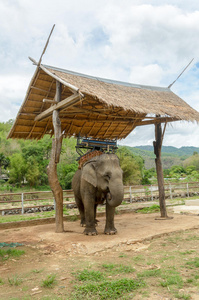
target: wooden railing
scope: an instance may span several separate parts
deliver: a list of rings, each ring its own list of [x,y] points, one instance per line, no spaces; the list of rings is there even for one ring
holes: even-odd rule
[[[44,208],[48,208],[50,209],[55,208],[55,202],[51,191],[36,191],[34,192],[8,193],[0,194],[0,214],[3,215],[10,211],[23,214],[26,212],[30,212],[36,209],[41,210]],[[150,201],[157,200],[159,196],[158,189],[158,185],[135,185],[131,186],[124,186],[124,201],[131,203],[141,201]],[[171,199],[175,197],[190,197],[195,195],[199,195],[199,182],[191,182],[187,183],[181,182],[179,183],[171,183],[165,184],[165,195],[167,199]],[[75,205],[73,190],[64,190],[63,193],[64,202],[64,206],[70,207],[74,207],[74,203]]]

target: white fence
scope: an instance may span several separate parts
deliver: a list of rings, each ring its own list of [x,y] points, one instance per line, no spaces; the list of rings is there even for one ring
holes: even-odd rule
[[[8,193],[0,194],[0,214],[3,215],[9,212],[13,214],[18,213],[24,214],[25,213],[46,210],[52,210],[55,206],[55,202],[51,191],[36,191],[34,192]],[[141,201],[150,201],[157,200],[159,196],[158,189],[158,185],[136,185],[132,186],[124,186],[124,201],[131,203]],[[172,199],[175,197],[190,197],[195,195],[199,195],[199,182],[192,182],[186,183],[180,182],[182,183],[173,183],[165,184],[165,195],[167,199]],[[69,207],[74,207],[74,195],[72,190],[64,190],[63,193],[64,202],[64,206]]]

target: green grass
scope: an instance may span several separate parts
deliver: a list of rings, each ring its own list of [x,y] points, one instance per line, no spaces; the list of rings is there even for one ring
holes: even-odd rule
[[[22,279],[17,276],[19,275],[14,275],[10,278],[8,278],[8,282],[10,286],[18,286],[22,283]]]
[[[118,299],[126,293],[130,293],[135,291],[140,288],[145,286],[145,282],[143,280],[137,279],[132,279],[122,278],[124,279],[112,280],[106,280],[102,282],[98,283],[90,283],[83,285],[76,285],[75,287],[75,291],[73,294],[74,299],[83,299],[81,298],[88,299]],[[126,299],[128,298],[123,298]]]
[[[186,262],[186,266],[187,266],[192,269],[193,268],[199,268],[199,257],[196,257]]]
[[[90,271],[86,269],[82,271],[81,271],[76,274],[76,278],[80,281],[94,281],[98,282],[104,279],[104,276],[101,272],[97,271],[90,270],[92,271]]]
[[[176,295],[175,293],[175,298],[180,299],[188,300],[192,299],[190,294],[181,293],[177,293]]]
[[[145,261],[145,257],[142,255],[138,255],[134,257],[133,256],[133,261],[136,262],[144,262]]]
[[[119,274],[124,273],[126,274],[135,272],[135,269],[130,266],[126,266],[121,264],[117,265],[119,264],[103,264],[102,266],[105,270],[106,271],[110,273],[108,274]]]
[[[164,280],[160,280],[160,285],[163,287],[168,287],[172,285],[174,285],[179,289],[183,287],[183,280],[181,276],[176,272],[176,274],[170,274],[169,276],[168,271],[166,274],[161,276]]]
[[[15,222],[24,221],[35,220],[45,218],[55,217],[55,212],[53,209],[52,211],[40,212],[34,213],[34,216],[33,214],[17,215],[10,215],[8,216],[6,215],[0,218],[0,223]],[[70,209],[67,210],[66,207],[63,212],[64,217],[65,216],[68,216],[69,214]],[[77,216],[75,215],[73,216],[71,216],[71,221],[75,221],[77,220]]]
[[[184,240],[188,241],[199,240],[199,237],[195,235],[190,235]]]
[[[11,257],[19,257],[25,253],[25,251],[24,250],[12,249],[0,249],[0,256],[3,261],[7,260]]]
[[[41,286],[44,287],[49,288],[53,288],[56,283],[56,275],[54,274],[50,274],[52,275],[48,275],[46,279],[43,280]]]
[[[137,274],[138,278],[142,278],[155,277],[160,277],[161,275],[161,270],[159,269],[153,269],[151,270],[146,270],[142,272]]]
[[[68,220],[69,221],[74,222],[78,220],[78,216],[75,214],[76,215],[71,215]]]
[[[179,252],[179,254],[184,255],[188,255],[193,253],[197,251],[194,250],[185,250],[187,251]]]
[[[140,209],[136,210],[136,213],[141,213],[145,214],[150,213],[159,212],[160,210],[160,206],[155,204],[149,207],[147,207]]]

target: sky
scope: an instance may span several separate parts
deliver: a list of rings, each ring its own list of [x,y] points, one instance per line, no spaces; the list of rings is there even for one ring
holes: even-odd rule
[[[134,83],[166,87],[173,82],[193,58],[193,62],[170,89],[195,109],[199,111],[199,1],[193,0],[162,1],[156,0],[102,0],[98,1],[88,0],[0,0],[0,122],[6,122],[11,119],[15,119],[26,93],[30,81],[36,68],[28,58],[30,56],[38,62],[53,24],[56,25],[41,63],[94,76]],[[179,147],[184,146],[194,146],[199,147],[199,124],[179,121],[167,125],[163,145]],[[121,141],[120,144],[131,146],[146,145],[152,145],[154,138],[154,124],[136,128],[126,139]]]

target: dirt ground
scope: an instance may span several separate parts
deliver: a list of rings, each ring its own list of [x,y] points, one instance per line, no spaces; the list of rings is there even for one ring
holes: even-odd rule
[[[104,235],[103,232],[105,224],[105,217],[97,217],[99,221],[97,236],[86,236],[82,234],[83,230],[78,221],[72,222],[64,222],[65,233],[55,233],[55,224],[49,224],[18,228],[12,229],[0,230],[0,242],[10,243],[14,242],[21,243],[26,252],[21,264],[21,259],[13,259],[0,263],[0,278],[7,278],[15,274],[22,274],[29,282],[28,286],[23,288],[17,287],[9,287],[6,285],[0,285],[0,299],[33,299],[63,299],[67,298],[50,298],[49,293],[42,289],[33,274],[33,270],[41,270],[46,269],[45,274],[56,272],[59,276],[61,283],[57,289],[57,293],[60,294],[58,290],[67,285],[70,290],[71,271],[73,267],[82,266],[88,261],[92,264],[93,260],[97,260],[108,259],[114,255],[115,261],[119,260],[118,253],[133,252],[138,253],[147,249],[151,241],[157,238],[166,236],[173,232],[179,232],[187,230],[199,230],[199,215],[190,215],[175,213],[169,209],[169,215],[174,219],[164,220],[156,219],[160,213],[146,214],[134,213],[134,212],[116,215],[115,218],[115,225],[118,231],[117,235]],[[151,298],[146,299],[170,299],[155,295]],[[191,299],[199,299],[199,295],[197,297]],[[143,299],[138,297],[133,299]]]
[[[99,221],[97,229],[98,231],[98,236],[89,236],[83,235],[83,228],[80,227],[79,220],[74,222],[65,222],[64,227],[64,233],[55,233],[55,224],[50,224],[10,229],[0,231],[0,238],[1,242],[8,242],[6,243],[15,242],[22,243],[26,245],[36,246],[40,248],[44,248],[50,251],[58,251],[67,255],[80,254],[89,255],[99,253],[108,249],[115,248],[128,247],[128,248],[137,243],[172,232],[176,232],[179,230],[184,230],[197,227],[199,228],[199,216],[195,215],[185,215],[169,213],[169,216],[173,217],[173,219],[163,220],[156,220],[156,217],[159,217],[159,213],[155,214],[143,214],[130,213],[126,214],[115,215],[115,225],[118,231],[117,235],[104,235],[103,232],[105,224],[105,217],[98,217]]]

